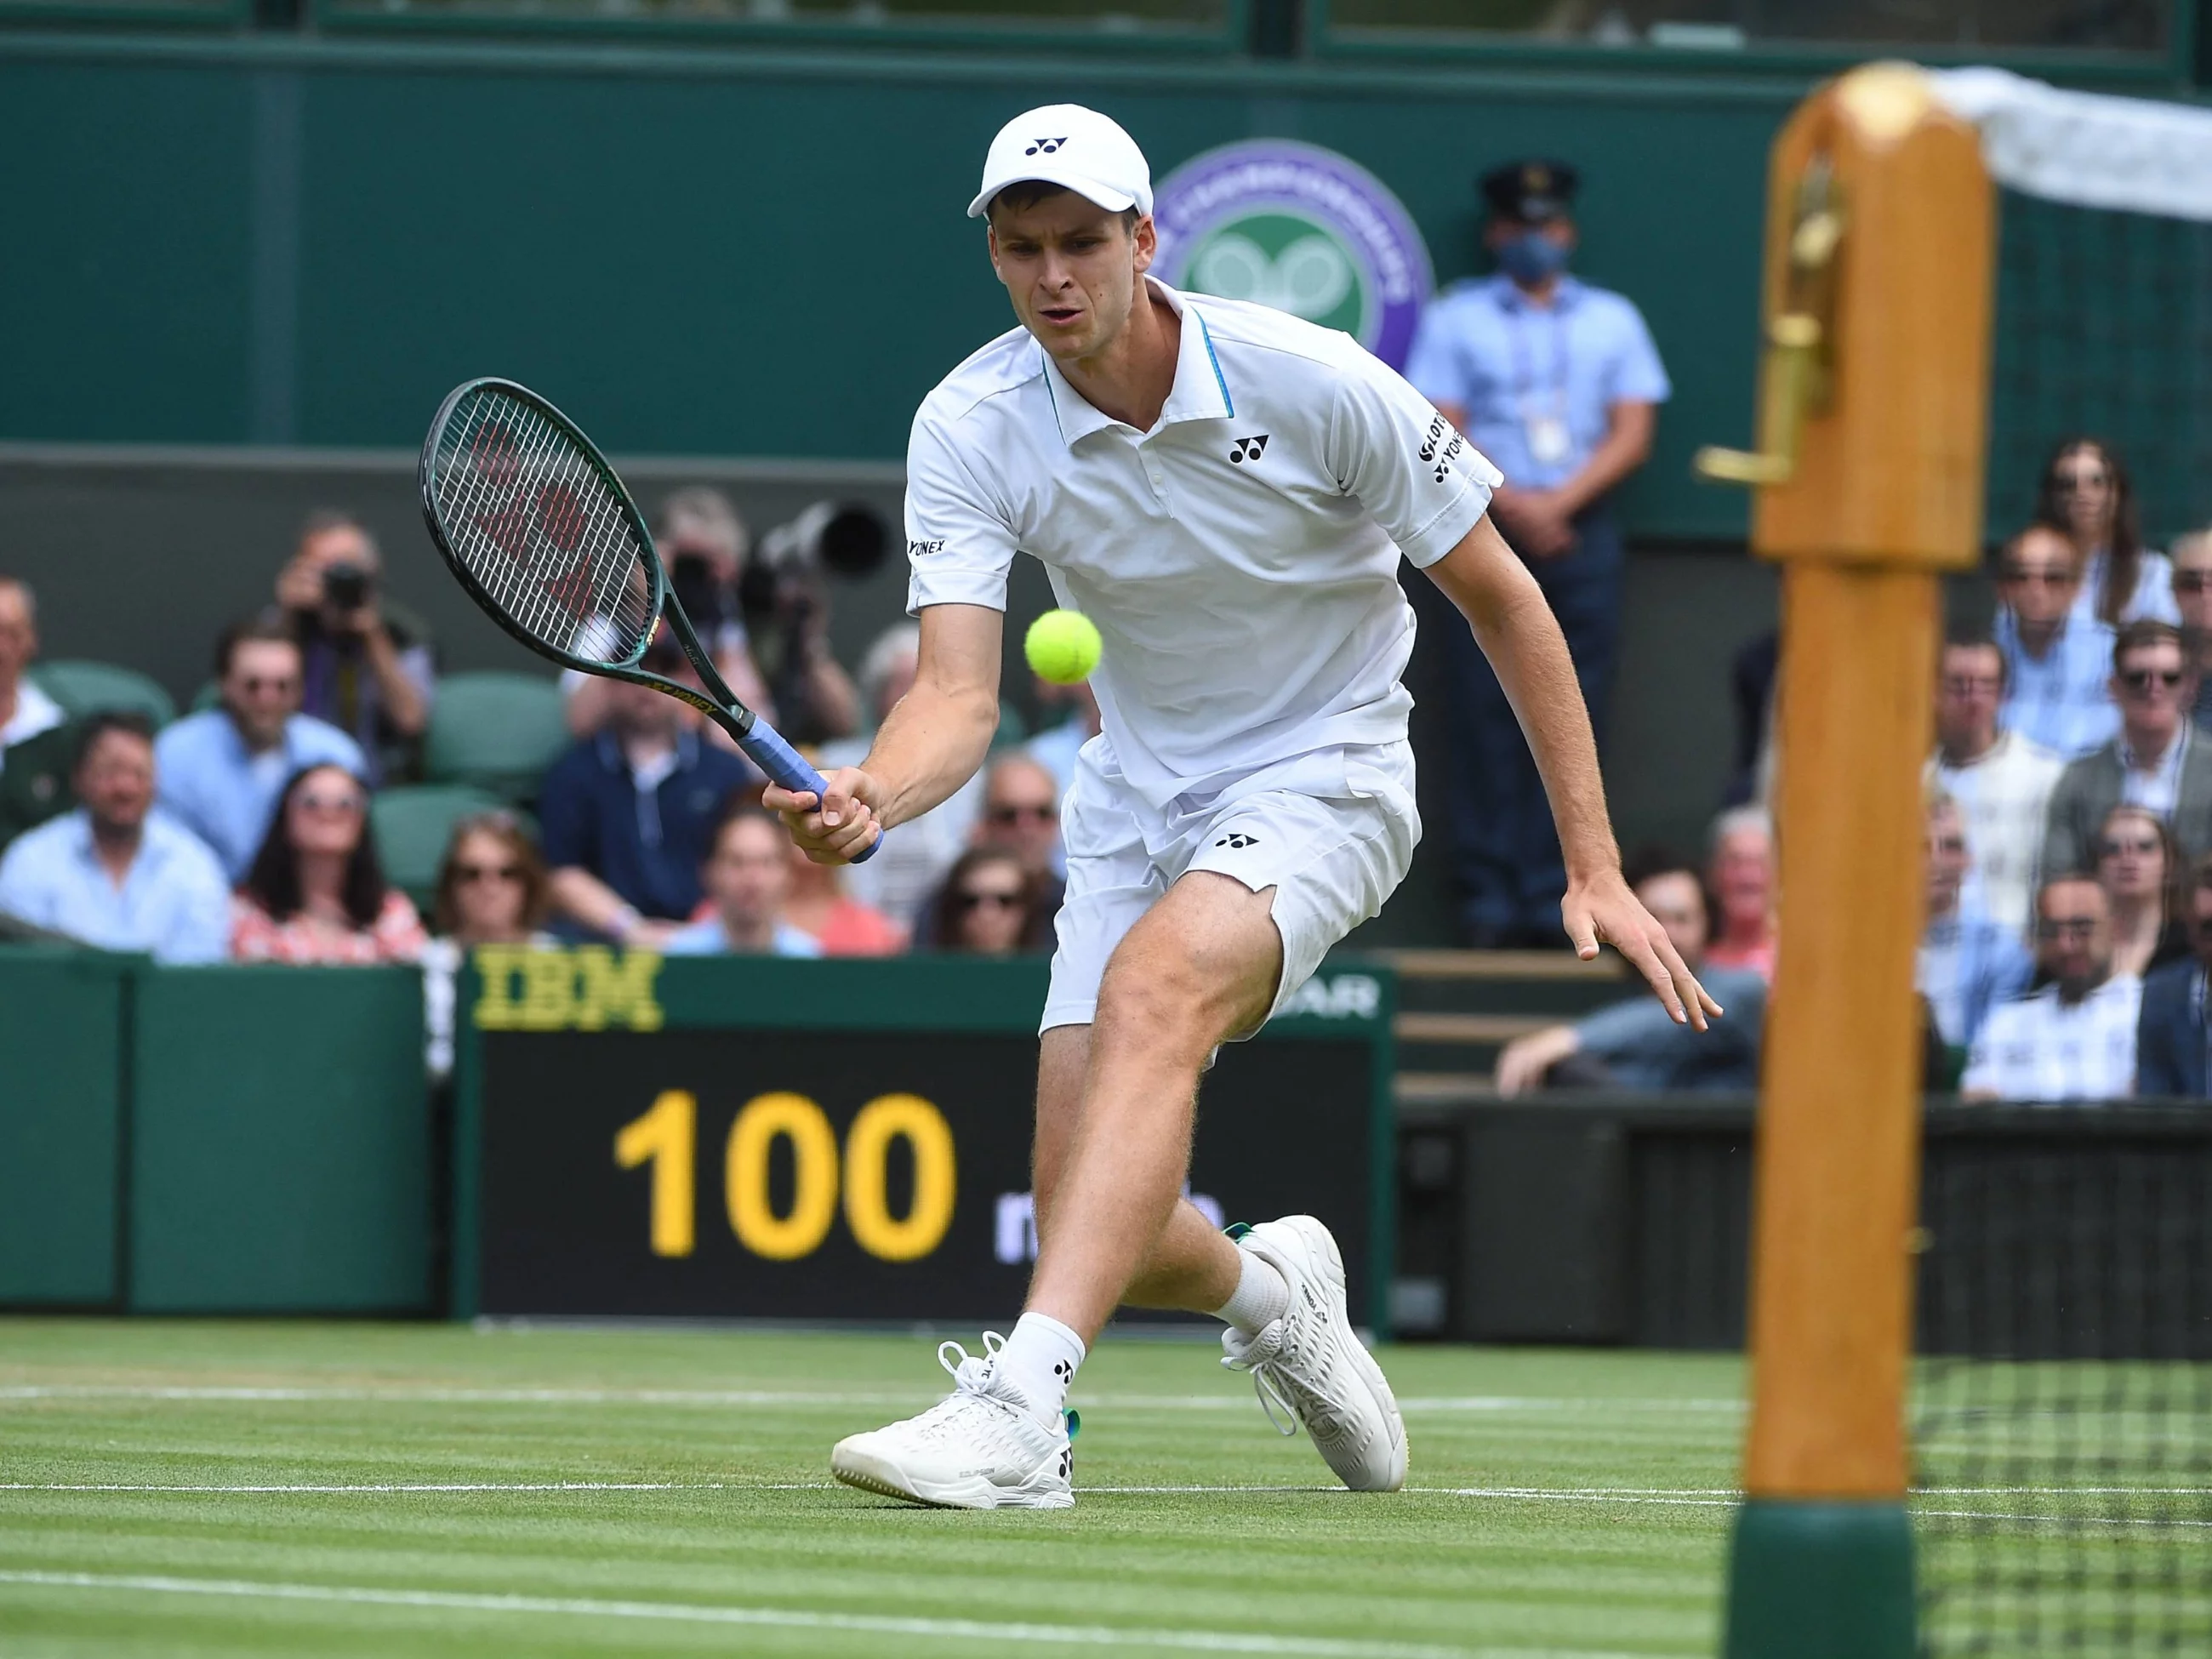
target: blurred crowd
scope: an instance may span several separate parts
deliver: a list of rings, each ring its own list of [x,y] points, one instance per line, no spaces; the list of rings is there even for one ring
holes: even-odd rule
[[[551,746],[503,799],[419,782],[439,731],[441,685],[429,630],[384,593],[375,540],[344,514],[317,513],[273,579],[271,604],[222,632],[198,708],[166,724],[131,706],[70,708],[41,682],[35,595],[25,581],[0,576],[0,908],[19,927],[180,963],[423,963],[431,984],[434,1060],[450,1052],[452,974],[471,945],[600,940],[671,954],[799,957],[1048,951],[1065,877],[1060,805],[1099,711],[1086,686],[1036,687],[1049,726],[1001,743],[974,781],[852,869],[811,864],[759,800],[763,779],[719,729],[673,697],[580,674],[537,692],[558,706]],[[2197,748],[2212,643],[2212,532],[2179,538],[2167,555],[2142,546],[2126,470],[2108,446],[2081,439],[2053,453],[2033,520],[1998,550],[1993,622],[1949,634],[1940,652],[1925,786],[1926,930],[1917,959],[1930,1085],[1988,1097],[2045,1100],[2206,1092],[2206,964],[2212,962],[2212,747]],[[1503,1093],[1587,1085],[1655,1089],[1751,1088],[1777,939],[1771,641],[1736,663],[1748,699],[1745,799],[1719,812],[1698,859],[1646,848],[1629,861],[1636,889],[1730,1012],[1714,1036],[1688,1035],[1643,1000],[1522,1037],[1505,1048],[1496,1077]],[[883,630],[849,676],[829,651],[824,598],[771,605],[771,644],[746,599],[747,528],[726,497],[695,488],[666,501],[658,531],[675,580],[725,678],[831,766],[854,763],[915,676],[920,630],[906,621]],[[428,802],[436,842],[411,880],[387,866],[378,823]],[[680,680],[693,678],[679,648],[656,638],[645,665]]]
[[[2212,532],[2180,537],[2166,554],[2143,546],[2127,469],[2111,446],[2087,437],[2063,441],[2047,460],[2032,520],[1996,551],[1996,611],[1990,626],[1950,629],[1937,656],[1933,748],[1924,768],[1924,929],[1917,960],[1928,1084],[1977,1098],[2027,1101],[2203,1096],[2207,1091],[2207,974],[2212,964],[2212,749],[2196,746],[2212,703]],[[1704,870],[1661,854],[1631,862],[1638,890],[1729,1010],[1727,1042],[1695,1042],[1637,1002],[1523,1037],[1506,1048],[1497,1074],[1504,1092],[1596,1083],[1637,1088],[1749,1088],[1756,1083],[1757,1036],[1773,962],[1771,846],[1764,807],[1748,804],[1722,814]],[[1744,793],[1768,795],[1777,766],[1771,703],[1777,653],[1771,639],[1748,649],[1735,665],[1745,714]]]

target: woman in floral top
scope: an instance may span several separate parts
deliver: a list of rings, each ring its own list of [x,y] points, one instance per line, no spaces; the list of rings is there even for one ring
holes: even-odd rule
[[[412,903],[386,883],[368,819],[368,792],[360,781],[342,768],[325,765],[303,769],[287,784],[261,847],[234,902],[231,950],[234,959],[311,964],[368,964],[416,961],[427,939]]]

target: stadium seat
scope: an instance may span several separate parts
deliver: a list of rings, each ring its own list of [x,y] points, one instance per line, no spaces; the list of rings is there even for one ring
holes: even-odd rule
[[[506,800],[481,788],[464,785],[431,784],[388,787],[373,797],[371,818],[386,878],[428,915],[442,858],[454,824],[468,816],[506,808]]]
[[[101,711],[143,712],[159,728],[176,719],[175,704],[167,691],[148,676],[125,666],[83,659],[62,659],[40,663],[31,670],[31,678],[73,719]]]
[[[513,805],[533,801],[543,774],[571,740],[565,723],[563,701],[558,684],[551,679],[513,672],[478,672],[441,678],[423,747],[424,775],[431,783],[469,785],[490,791]]]

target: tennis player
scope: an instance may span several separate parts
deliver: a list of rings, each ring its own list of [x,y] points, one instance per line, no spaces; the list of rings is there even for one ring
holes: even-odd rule
[[[1569,873],[1565,930],[1585,959],[1609,942],[1637,965],[1674,1017],[1700,1027],[1720,1012],[1622,880],[1587,714],[1561,634],[1532,579],[1485,516],[1500,474],[1396,374],[1346,336],[1259,306],[1181,294],[1146,275],[1157,251],[1147,161],[1120,125],[1088,108],[1057,105],[1018,116],[992,143],[969,216],[987,219],[989,256],[1020,323],[954,370],[925,400],[911,428],[906,512],[920,672],[860,767],[830,773],[823,798],[771,789],[766,797],[817,860],[841,860],[946,799],[979,769],[995,731],[1006,580],[1018,549],[1045,564],[1059,603],[1090,617],[1105,641],[1095,686],[1103,731],[1085,746],[1063,814],[1068,876],[1042,1033],[1033,1173],[1040,1247],[1026,1307],[1008,1339],[940,1350],[956,1387],[935,1408],[836,1445],[831,1468],[848,1484],[928,1504],[1064,1508],[1073,1503],[1064,1400],[1090,1344],[1121,1304],[1208,1313],[1225,1322],[1225,1360],[1295,1414],[1336,1475],[1354,1490],[1396,1490],[1407,1474],[1407,1436],[1389,1384],[1349,1324],[1340,1250],[1322,1221],[1299,1215],[1222,1234],[1182,1197],[1198,1080],[1218,1043],[1253,1035],[1402,879],[1419,835],[1403,685],[1415,623],[1395,574],[1401,554],[1441,586],[1469,623],[1517,709],[1549,792]]]

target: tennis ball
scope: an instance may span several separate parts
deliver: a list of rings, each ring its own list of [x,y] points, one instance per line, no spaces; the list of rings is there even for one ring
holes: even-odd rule
[[[1103,646],[1097,628],[1086,617],[1073,611],[1057,609],[1044,612],[1029,627],[1024,647],[1028,662],[1036,674],[1054,684],[1071,684],[1085,680],[1097,667]]]

